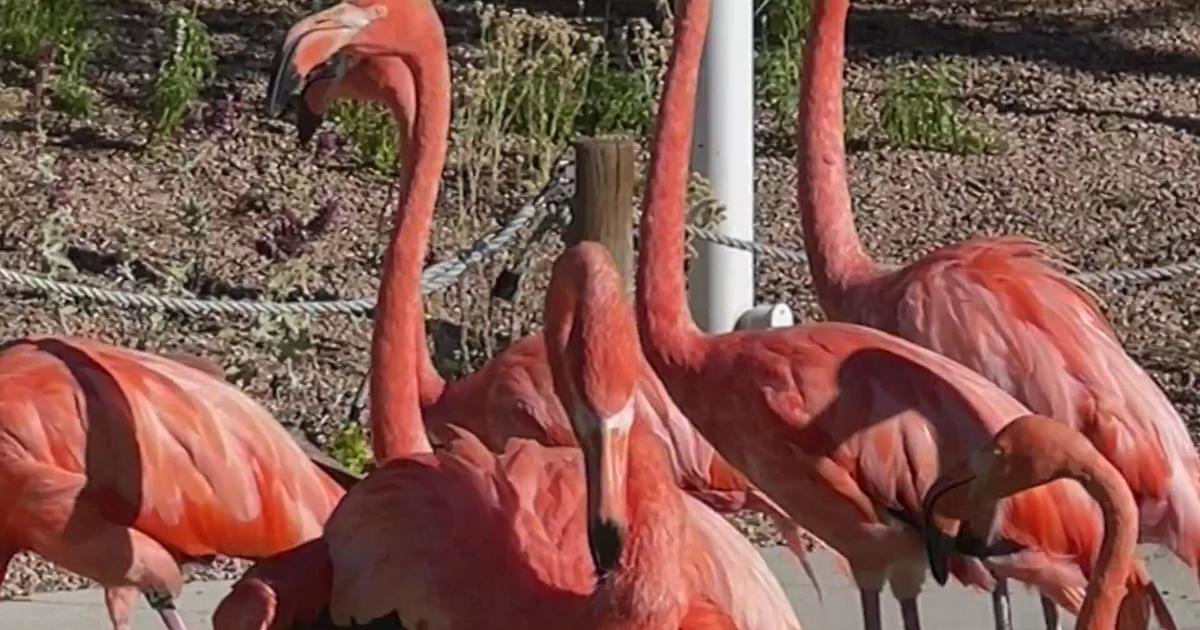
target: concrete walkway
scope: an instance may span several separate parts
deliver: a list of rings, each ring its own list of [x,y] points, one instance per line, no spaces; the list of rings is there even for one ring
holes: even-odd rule
[[[858,594],[848,580],[837,571],[829,554],[814,553],[814,567],[822,584],[824,603],[818,601],[815,591],[792,556],[780,548],[764,550],[764,554],[791,599],[806,630],[861,630]],[[0,602],[0,629],[93,630],[108,628],[101,591],[90,589],[82,591],[39,594],[27,599]],[[942,588],[931,582],[921,601],[923,626],[929,630],[992,629],[990,597],[952,585]],[[1157,549],[1145,548],[1152,572],[1181,630],[1200,630],[1200,588],[1184,566]],[[210,615],[217,602],[229,591],[229,581],[188,584],[179,603],[180,610],[191,630],[210,630]],[[1039,630],[1043,627],[1038,599],[1019,585],[1013,585],[1014,626],[1016,630]],[[139,630],[156,630],[163,627],[154,614],[142,605],[134,623]],[[895,600],[884,598],[884,627],[891,630],[902,627]],[[1074,628],[1073,619],[1064,615],[1064,630]]]

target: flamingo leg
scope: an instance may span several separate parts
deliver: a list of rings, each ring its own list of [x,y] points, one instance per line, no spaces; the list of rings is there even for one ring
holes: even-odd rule
[[[1041,598],[1042,610],[1047,630],[1061,630],[1057,605],[1051,600],[1043,596]]]
[[[881,620],[880,597],[880,590],[867,590],[865,589],[860,591],[860,596],[863,613],[864,626],[865,630],[882,630]]]
[[[104,589],[104,596],[113,630],[128,630],[132,628],[131,621],[133,610],[135,606],[138,592],[137,587],[128,586],[112,587]]]
[[[995,589],[992,594],[993,604],[994,621],[996,630],[1011,630],[1011,601],[1006,578],[998,578]]]
[[[901,600],[900,603],[904,630],[921,630],[921,626],[919,618],[919,612],[917,604],[917,599],[914,597]]]

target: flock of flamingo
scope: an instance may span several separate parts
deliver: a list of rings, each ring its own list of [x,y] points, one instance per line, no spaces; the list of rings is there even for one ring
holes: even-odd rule
[[[1038,243],[1016,238],[975,240],[942,248],[897,271],[884,272],[869,258],[855,231],[845,161],[842,86],[848,0],[816,0],[806,46],[798,127],[799,210],[820,304],[831,322],[713,335],[700,333],[687,307],[684,268],[686,194],[698,72],[709,20],[709,0],[677,0],[673,47],[659,110],[643,208],[633,304],[606,249],[588,241],[568,248],[554,264],[541,333],[516,342],[476,374],[449,384],[435,371],[426,345],[420,279],[446,155],[451,116],[451,78],[444,30],[432,0],[351,0],[311,15],[292,26],[278,55],[268,103],[276,115],[299,89],[299,134],[305,140],[335,100],[380,102],[393,112],[405,152],[400,207],[383,264],[370,357],[370,424],[376,468],[361,480],[297,443],[260,405],[225,381],[219,368],[196,356],[151,354],[78,338],[41,337],[12,340],[0,349],[0,578],[13,555],[26,549],[103,585],[113,628],[127,629],[140,591],[171,630],[185,628],[173,604],[182,586],[181,564],[223,554],[257,561],[219,605],[212,620],[217,630],[352,627],[446,630],[492,628],[799,630],[796,614],[758,552],[719,514],[750,508],[772,517],[803,562],[802,528],[838,553],[860,591],[864,628],[881,630],[880,593],[890,584],[907,630],[920,629],[917,599],[928,575],[991,591],[997,628],[1009,627],[1008,580],[1020,581],[1040,593],[1047,629],[1057,629],[1059,607],[1075,615],[1080,629],[1176,627],[1135,548],[1140,541],[1165,545],[1195,571],[1200,561],[1200,461],[1182,420],[1153,380],[1129,357],[1092,296],[1060,271]]]

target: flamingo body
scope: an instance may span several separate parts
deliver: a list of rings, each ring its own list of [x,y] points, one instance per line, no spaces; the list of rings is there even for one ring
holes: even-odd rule
[[[806,243],[820,305],[831,319],[868,325],[920,344],[977,371],[1039,414],[1062,421],[1086,435],[1126,479],[1139,505],[1143,541],[1163,543],[1194,569],[1200,569],[1200,459],[1181,418],[1155,382],[1129,356],[1091,293],[1063,273],[1039,243],[1023,238],[976,239],[940,249],[897,271],[881,269],[868,255],[856,232],[847,182],[842,101],[845,26],[850,0],[821,0],[816,8],[807,49],[799,131],[799,197]]]
[[[316,537],[343,491],[333,480],[320,472],[268,412],[229,384],[207,372],[159,356],[78,338],[38,337],[8,342],[0,352],[0,537],[0,569],[18,551],[27,549],[109,588],[110,612],[117,628],[127,624],[135,588],[163,595],[177,595],[182,581],[178,561],[222,555],[251,558],[269,556]]]
[[[1142,539],[1165,544],[1195,568],[1200,552],[1200,461],[1179,415],[1151,378],[1125,353],[1115,332],[1087,290],[1054,267],[1038,243],[1019,238],[979,239],[940,249],[900,271],[875,280],[849,294],[854,297],[845,317],[898,335],[936,351],[975,370],[1025,403],[1033,411],[1062,421],[1086,435],[1128,482],[1140,507]]]

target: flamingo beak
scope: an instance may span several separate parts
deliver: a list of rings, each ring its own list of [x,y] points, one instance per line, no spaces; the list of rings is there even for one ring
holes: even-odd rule
[[[315,69],[325,64],[366,27],[374,21],[386,15],[388,10],[382,4],[364,8],[346,1],[300,20],[288,32],[281,47],[277,51],[273,66],[272,78],[268,87],[268,107],[272,116],[280,116],[291,95]]]
[[[960,519],[947,514],[945,510],[939,510],[939,501],[946,498],[947,494],[961,493],[962,488],[974,480],[974,476],[968,476],[962,479],[945,483],[939,487],[935,485],[926,496],[923,507],[924,523],[922,533],[925,540],[927,555],[932,575],[940,585],[944,585],[948,579],[950,558],[955,552],[955,541],[962,524]]]
[[[350,71],[355,62],[350,55],[339,53],[319,68],[307,82],[303,90],[297,106],[297,131],[300,144],[305,146],[319,128],[334,99],[334,93],[337,86]]]
[[[580,434],[580,443],[584,454],[588,501],[588,525],[589,543],[598,576],[602,579],[616,568],[621,558],[627,534],[627,509],[626,482],[629,454],[629,434],[634,414],[633,400],[620,411],[608,418],[597,418],[592,411],[581,406],[575,412],[577,426],[588,428]]]

